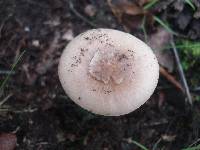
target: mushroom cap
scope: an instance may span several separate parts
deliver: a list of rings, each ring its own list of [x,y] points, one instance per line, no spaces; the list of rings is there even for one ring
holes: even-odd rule
[[[149,99],[156,87],[159,76],[159,66],[157,60],[150,47],[149,47],[143,42],[137,38],[127,33],[111,29],[91,29],[79,35],[70,42],[64,50],[59,63],[58,72],[61,83],[65,91],[72,100],[83,108],[96,114],[108,116],[117,116],[127,114],[133,111],[142,105]]]

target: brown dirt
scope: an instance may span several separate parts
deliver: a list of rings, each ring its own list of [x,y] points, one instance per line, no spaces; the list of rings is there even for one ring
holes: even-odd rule
[[[1,100],[10,94],[11,96],[1,109],[9,109],[0,113],[0,133],[7,133],[16,132],[18,145],[15,150],[78,150],[82,149],[89,150],[133,150],[140,149],[126,140],[131,138],[143,144],[151,150],[158,143],[156,150],[164,149],[167,150],[177,150],[186,147],[199,138],[200,129],[199,125],[200,121],[199,113],[200,103],[196,101],[192,110],[185,105],[183,94],[176,89],[161,76],[158,87],[149,101],[139,109],[127,115],[119,117],[105,117],[94,115],[82,109],[73,103],[65,94],[58,80],[57,69],[58,60],[64,47],[69,42],[61,37],[70,29],[76,35],[88,29],[94,28],[94,23],[97,27],[114,28],[123,30],[123,26],[119,24],[117,20],[111,11],[106,1],[79,0],[71,1],[75,9],[70,8],[68,0],[0,0],[0,70],[9,70],[11,65],[19,54],[24,50],[26,51],[22,59],[10,79],[1,96]],[[200,39],[199,19],[195,19],[192,15],[193,13],[190,7],[186,6],[181,10],[174,7],[170,0],[159,3],[154,12],[162,18],[166,18],[177,32],[183,33],[187,39]],[[95,17],[90,17],[83,11],[87,4],[91,4],[96,7],[97,13]],[[83,20],[74,13],[74,9],[91,21],[92,23]],[[131,30],[130,33],[136,33],[136,36],[143,37],[141,32]],[[0,74],[0,81],[5,78],[5,74]],[[154,23],[155,30],[158,25]]]

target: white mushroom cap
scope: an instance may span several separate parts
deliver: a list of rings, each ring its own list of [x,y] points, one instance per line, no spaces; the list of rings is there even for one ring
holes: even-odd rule
[[[109,116],[117,116],[126,114],[138,108],[148,100],[152,94],[157,84],[159,76],[159,66],[156,58],[151,49],[143,42],[130,34],[111,29],[92,29],[94,30],[89,30],[79,35],[70,42],[65,49],[61,57],[58,70],[60,81],[65,91],[74,102],[85,109],[94,113]]]

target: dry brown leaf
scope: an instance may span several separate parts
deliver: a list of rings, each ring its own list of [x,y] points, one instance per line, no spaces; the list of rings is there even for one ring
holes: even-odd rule
[[[121,18],[122,14],[124,13],[130,15],[136,15],[143,14],[144,12],[142,8],[143,7],[141,7],[137,5],[135,4],[137,3],[133,3],[126,0],[117,0],[115,1],[111,0],[107,0],[110,7],[113,12],[116,16],[117,17]]]
[[[123,15],[122,19],[122,23],[129,29],[134,29],[132,30],[136,29],[141,26],[142,22],[143,15],[137,15],[131,16]]]
[[[14,150],[16,146],[17,142],[17,138],[15,134],[9,133],[2,133],[4,134],[0,134],[0,150]]]
[[[162,50],[168,45],[169,45],[171,38],[172,37],[171,34],[164,29],[163,28],[159,28],[156,33],[152,34],[149,39],[148,41],[148,45],[152,48],[155,54],[156,55],[159,62],[159,64],[168,69],[169,72],[172,72],[174,68],[174,58],[171,51],[167,50]]]
[[[146,24],[147,26],[151,26],[153,25],[152,20],[153,22],[153,18],[151,13],[143,9],[143,3],[144,5],[147,1],[148,0],[136,1],[132,2],[127,0],[107,0],[108,3],[113,13],[118,20],[120,24],[122,24],[125,30],[125,31],[129,32],[130,30],[134,30],[140,27],[141,27],[144,16],[146,16]]]
[[[127,0],[115,0],[117,1],[111,0],[107,0],[108,3],[111,9],[114,14],[118,19],[121,23],[122,18],[122,14],[133,15],[137,15],[144,14],[144,12],[142,8],[143,7],[141,7],[137,5],[135,4],[137,3],[133,3]]]
[[[164,48],[168,43],[169,45],[169,43],[171,39],[171,33],[167,32],[166,30],[162,28],[158,28],[156,33],[152,34],[149,39],[148,43],[152,49],[156,50],[160,50]]]

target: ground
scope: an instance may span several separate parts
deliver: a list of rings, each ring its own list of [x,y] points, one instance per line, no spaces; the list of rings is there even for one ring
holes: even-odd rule
[[[167,33],[174,34],[174,42],[182,46],[188,41],[191,43],[196,42],[200,39],[200,21],[199,17],[200,3],[196,0],[187,2],[179,0],[175,1],[171,0],[161,1],[157,1],[153,6],[149,6],[149,0],[140,0],[134,3],[133,1],[117,0],[116,1],[70,0],[0,0],[0,79],[1,83],[0,96],[0,100],[5,102],[0,103],[0,149],[2,144],[1,139],[5,139],[5,134],[13,134],[17,140],[16,150],[100,150],[135,150],[140,149],[135,142],[136,141],[152,150],[179,150],[188,147],[194,142],[198,145],[199,134],[200,112],[199,92],[200,80],[198,76],[200,72],[199,67],[200,58],[199,47],[193,48],[194,53],[189,53],[187,46],[183,47],[179,53],[193,100],[193,107],[185,101],[186,95],[170,80],[166,78],[166,74],[161,74],[158,86],[149,101],[137,110],[127,115],[118,117],[106,117],[95,115],[82,109],[72,102],[64,92],[59,81],[57,71],[58,61],[63,49],[72,38],[82,32],[92,28],[112,28],[128,32],[145,41],[145,36],[149,37],[156,33],[160,27],[169,31]],[[171,72],[169,71],[167,75],[174,77],[175,81],[179,83],[180,75],[177,70],[177,65],[175,64]],[[141,24],[146,16],[146,24],[141,28]],[[1,87],[7,76],[9,79],[3,87]],[[12,64],[17,63],[17,64],[11,72]],[[170,55],[170,61],[176,58]],[[8,141],[14,137],[8,135]],[[15,146],[12,147],[5,150],[13,150]],[[165,70],[169,69],[164,63]],[[163,25],[164,22],[169,22]]]

